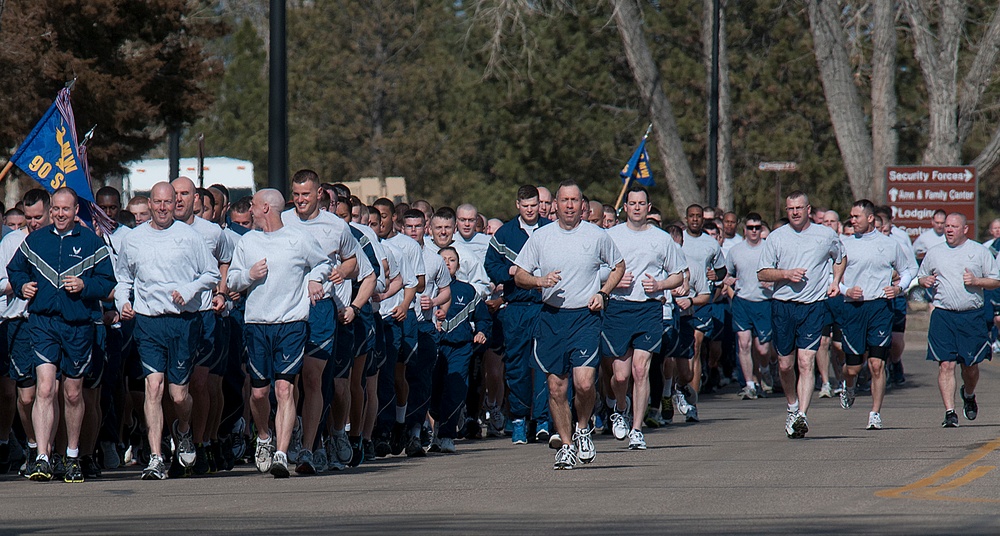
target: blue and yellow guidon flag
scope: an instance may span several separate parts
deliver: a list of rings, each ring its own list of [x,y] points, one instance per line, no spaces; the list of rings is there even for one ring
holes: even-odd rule
[[[10,161],[51,193],[62,187],[72,188],[81,200],[79,217],[89,225],[95,223],[108,233],[114,229],[114,223],[96,206],[88,172],[86,158],[78,142],[69,88],[63,88],[56,99],[12,157]]]
[[[72,188],[80,198],[90,201],[94,201],[80,158],[72,113],[69,102],[69,90],[64,88],[42,118],[36,125],[11,159],[14,164],[50,192],[65,186]]]
[[[653,187],[655,183],[649,164],[649,157],[645,147],[647,139],[644,137],[635,151],[620,173],[623,183],[628,181],[630,177],[642,185],[648,187]]]

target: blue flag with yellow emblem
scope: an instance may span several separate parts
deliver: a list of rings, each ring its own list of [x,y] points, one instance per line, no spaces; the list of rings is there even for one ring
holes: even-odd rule
[[[80,199],[79,217],[89,225],[96,223],[106,231],[114,228],[114,223],[96,206],[84,157],[81,153],[76,133],[75,121],[70,100],[70,88],[61,89],[56,99],[12,157],[10,161],[51,193],[62,187],[68,187],[74,190]]]
[[[649,164],[649,157],[645,147],[647,139],[644,136],[639,145],[620,173],[623,183],[627,182],[630,177],[642,185],[648,187],[653,187],[655,183]]]

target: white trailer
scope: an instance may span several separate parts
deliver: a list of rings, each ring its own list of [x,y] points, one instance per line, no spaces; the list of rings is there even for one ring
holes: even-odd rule
[[[206,157],[204,161],[204,188],[214,184],[222,184],[229,189],[231,203],[242,197],[256,192],[253,164],[249,161],[241,160],[225,157]],[[150,159],[132,162],[127,165],[128,171],[123,180],[123,195],[126,201],[137,195],[148,196],[153,185],[159,182],[169,180],[169,159]],[[179,175],[188,177],[198,184],[197,158],[181,158],[179,162]]]

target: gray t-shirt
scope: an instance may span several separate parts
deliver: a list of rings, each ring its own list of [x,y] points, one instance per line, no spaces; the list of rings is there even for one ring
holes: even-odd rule
[[[734,245],[726,256],[727,275],[734,277],[736,281],[734,286],[735,294],[738,298],[756,302],[767,300],[771,298],[771,288],[764,288],[757,277],[757,272],[759,261],[765,242],[761,241],[755,246],[744,240]]]
[[[434,299],[441,289],[450,286],[452,279],[449,272],[440,255],[427,246],[433,242],[425,236],[425,246],[420,250],[426,270],[424,291],[417,294],[411,305],[411,309],[415,312],[417,320],[433,322],[435,319],[434,314],[438,307],[432,307],[426,310],[421,308],[421,297],[425,296]]]
[[[612,291],[610,298],[638,302],[662,298],[662,293],[648,294],[644,291],[642,282],[648,274],[657,280],[663,280],[673,274],[680,273],[687,267],[680,248],[667,233],[654,226],[640,232],[630,229],[627,224],[621,224],[606,230],[625,260],[625,270],[633,275],[633,282],[628,289],[617,288]]]
[[[356,256],[360,250],[358,242],[353,236],[346,222],[328,211],[320,211],[315,218],[303,221],[292,208],[281,213],[281,217],[283,225],[296,228],[311,236],[319,243],[322,250],[326,253],[334,267],[339,266],[343,261]],[[331,297],[336,293],[335,284],[326,279],[323,283],[325,297]]]
[[[904,288],[908,285],[914,274],[909,268],[909,261],[904,251],[896,241],[877,230],[861,235],[853,235],[841,237],[847,259],[841,289],[845,291],[856,286],[862,289],[863,296],[861,300],[853,300],[845,295],[845,301],[867,301],[886,298],[883,289],[891,284],[894,271],[900,274],[900,285]]]
[[[925,254],[933,247],[945,243],[946,239],[944,234],[939,235],[932,229],[923,232],[913,243],[913,248],[916,255]]]
[[[929,249],[918,271],[919,278],[931,275],[937,275],[937,283],[932,289],[934,306],[953,311],[966,311],[980,308],[984,305],[983,289],[979,287],[966,287],[963,280],[965,269],[969,270],[977,277],[1000,279],[996,260],[986,247],[972,240],[967,240],[957,247],[952,247],[945,242]]]
[[[785,270],[801,268],[806,269],[805,277],[798,283],[783,280],[775,283],[772,298],[778,300],[805,303],[811,303],[826,299],[830,281],[829,275],[833,263],[840,261],[844,255],[841,242],[837,234],[825,226],[810,223],[802,232],[795,231],[791,225],[784,225],[769,234],[761,254],[758,271],[768,268],[775,268]]]
[[[522,248],[515,261],[516,265],[534,275],[543,277],[553,271],[560,270],[561,280],[553,287],[541,289],[543,302],[554,307],[572,309],[587,307],[590,298],[600,290],[599,274],[601,263],[615,267],[623,258],[612,240],[604,230],[588,222],[582,222],[572,230],[566,230],[557,224],[544,226],[535,230]]]

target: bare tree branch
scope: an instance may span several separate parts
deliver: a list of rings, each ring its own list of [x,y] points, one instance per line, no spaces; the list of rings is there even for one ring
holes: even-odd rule
[[[960,145],[964,143],[973,126],[976,110],[984,92],[990,84],[1000,53],[1000,8],[996,8],[992,16],[988,28],[981,40],[975,57],[959,88],[958,140]]]

